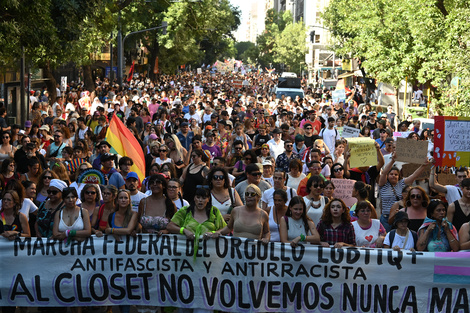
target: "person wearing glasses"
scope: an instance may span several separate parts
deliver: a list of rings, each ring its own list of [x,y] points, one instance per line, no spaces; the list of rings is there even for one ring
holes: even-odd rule
[[[81,202],[80,207],[86,210],[87,211],[91,221],[93,217],[93,215],[96,209],[99,209],[100,205],[100,190],[98,185],[94,184],[85,184],[82,188],[80,194],[80,200]]]
[[[49,188],[50,184],[53,179],[58,179],[58,175],[50,170],[46,170],[42,172],[42,173],[39,177],[39,178],[37,186],[37,195],[36,200],[40,203],[41,203],[47,200],[48,196],[47,192]]]
[[[237,237],[253,239],[259,240],[266,244],[270,241],[269,217],[267,213],[258,206],[258,204],[261,198],[261,191],[259,187],[254,184],[249,184],[245,189],[244,193],[245,205],[234,208],[229,221],[225,227],[217,231],[211,236],[216,237],[222,235],[226,235],[233,231],[233,236]]]
[[[153,175],[149,178],[148,185],[152,193],[149,197],[144,198],[140,202],[138,210],[138,220],[142,227],[144,233],[156,233],[160,235],[168,233],[167,226],[169,222],[176,212],[176,207],[173,201],[168,194],[168,184],[164,176],[157,174],[158,175]]]
[[[246,150],[243,154],[243,160],[236,162],[233,170],[232,175],[235,176],[235,183],[236,185],[241,182],[245,180],[247,178],[245,170],[246,170],[246,166],[249,164],[256,163],[257,159],[256,154],[253,150]]]
[[[293,152],[293,147],[294,145],[292,141],[289,140],[285,140],[287,141],[284,141],[284,152],[277,156],[275,164],[276,168],[282,169],[286,174],[289,170],[289,162],[295,159],[299,159],[299,155],[298,154]]]
[[[309,218],[313,221],[317,226],[323,213],[323,209],[329,201],[328,198],[322,195],[325,183],[321,177],[316,175],[312,175],[308,180],[306,186],[307,195],[303,197],[304,201],[306,205],[306,213]]]
[[[344,179],[344,169],[342,164],[340,163],[334,163],[332,166],[332,171],[331,169],[332,174],[331,178],[342,179]]]
[[[156,163],[161,166],[162,164],[167,163],[172,163],[173,161],[174,160],[169,157],[168,158],[169,148],[164,144],[163,144],[159,146],[158,150],[159,156],[155,158],[152,162],[153,163],[151,164]]]
[[[181,186],[179,180],[176,178],[171,178],[168,182],[168,195],[175,205],[177,210],[179,210],[183,207],[191,205],[189,203],[189,202],[184,199],[183,200]]]
[[[228,222],[230,218],[231,212],[233,208],[239,206],[243,205],[240,197],[237,191],[233,188],[231,188],[230,180],[227,172],[224,168],[220,167],[213,167],[210,171],[208,175],[208,180],[209,188],[211,193],[211,197],[212,205],[216,207],[221,213],[225,221]]]
[[[51,179],[48,185],[47,192],[48,197],[46,201],[42,202],[38,209],[37,220],[35,225],[37,238],[38,237],[50,238],[53,234],[53,230],[55,214],[62,209],[65,205],[62,198],[62,192],[67,186],[65,182],[58,179]],[[53,177],[49,171],[49,174],[45,174],[46,178]],[[44,173],[48,173],[47,171]]]
[[[241,200],[245,205],[245,202],[244,192],[248,185],[252,184],[255,185],[263,192],[271,188],[270,184],[264,180],[261,179],[262,173],[262,167],[256,163],[248,164],[245,171],[247,175],[247,179],[236,185],[235,189],[240,196]],[[261,208],[261,198],[259,204]]]
[[[62,160],[62,151],[66,146],[66,145],[63,141],[63,134],[62,130],[57,129],[59,130],[55,130],[53,138],[54,138],[54,142],[48,147],[46,155],[46,161],[47,159],[50,163],[49,167],[52,167],[52,164],[57,162],[61,162]]]
[[[403,199],[404,207],[399,210],[408,214],[409,223],[408,228],[416,232],[418,231],[427,215],[427,208],[430,202],[429,196],[428,196],[423,188],[419,186],[413,186],[415,187],[407,188],[405,187],[408,191]],[[394,217],[398,211],[391,209],[388,222],[394,223]]]
[[[9,158],[13,158],[16,151],[16,148],[10,143],[11,141],[11,136],[9,132],[3,132],[2,137],[2,141],[0,145],[0,162],[2,162],[7,159]]]
[[[378,219],[372,217],[372,213],[376,209],[367,201],[362,201],[357,204],[356,209],[354,213],[357,218],[357,220],[351,223],[353,224],[356,241],[356,245],[359,247],[382,248],[386,233],[385,229],[382,225]]]

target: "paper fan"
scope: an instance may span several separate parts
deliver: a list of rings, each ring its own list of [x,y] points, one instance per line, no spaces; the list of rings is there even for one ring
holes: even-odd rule
[[[88,169],[79,175],[78,180],[77,178],[77,183],[100,184],[104,185],[105,183],[105,178],[102,172],[95,169]]]

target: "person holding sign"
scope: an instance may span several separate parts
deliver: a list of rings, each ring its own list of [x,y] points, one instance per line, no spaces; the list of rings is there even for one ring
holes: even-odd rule
[[[335,198],[327,204],[323,211],[323,214],[320,221],[317,226],[317,230],[319,233],[322,246],[327,247],[332,245],[336,248],[349,247],[354,247],[356,244],[354,228],[350,221],[350,217],[349,210],[344,202],[340,199]]]
[[[280,219],[279,229],[281,242],[286,243],[290,243],[292,247],[296,247],[301,242],[308,242],[314,244],[320,244],[320,236],[313,222],[306,214],[306,205],[301,196],[296,196],[291,199],[284,218]]]
[[[418,240],[417,247],[418,251],[441,252],[459,251],[460,247],[456,228],[446,219],[447,211],[447,204],[439,200],[432,200],[427,209],[427,216],[424,221],[418,232]]]
[[[402,178],[399,169],[393,166],[396,156],[396,152],[393,152],[391,160],[384,168],[382,173],[379,178],[379,195],[382,205],[382,214],[380,220],[387,231],[390,231],[391,227],[388,223],[388,220],[391,208],[394,203],[402,199],[402,191],[405,185],[411,185],[421,174],[429,163],[429,161],[427,161],[418,168],[413,174],[406,178]]]
[[[436,168],[434,165],[431,169],[429,180],[429,187],[440,193],[444,193],[448,204],[458,200],[462,197],[461,182],[466,178],[470,178],[468,168],[464,167],[456,168],[455,172],[457,183],[456,185],[443,185],[439,184],[436,180]],[[434,163],[434,159],[430,159],[433,161]]]

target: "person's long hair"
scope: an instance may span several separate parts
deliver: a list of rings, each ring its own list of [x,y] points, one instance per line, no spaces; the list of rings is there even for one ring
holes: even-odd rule
[[[48,170],[43,171],[41,175],[39,176],[38,180],[37,189],[37,193],[39,194],[41,190],[45,187],[44,182],[44,176],[48,175],[46,174],[51,174],[53,180],[54,179],[59,179],[58,175],[54,172],[48,169]]]
[[[181,159],[184,157],[182,151],[183,148],[180,141],[176,135],[167,133],[167,134],[164,135],[164,139],[168,139],[167,138],[174,142],[174,148],[171,150],[176,150],[177,152],[178,157]]]
[[[19,195],[18,194],[15,190],[7,190],[3,192],[2,199],[6,194],[10,194],[12,196],[14,204],[15,204],[14,207],[13,212],[14,210],[14,216],[16,216],[18,215],[21,208],[21,204]],[[1,209],[0,207],[0,212],[4,213],[3,212],[3,205]]]
[[[340,202],[344,211],[341,216],[342,223],[350,223],[351,219],[350,212],[349,214],[349,209],[346,205],[343,200],[336,198],[332,199],[334,200],[329,201],[327,205],[324,207],[323,212],[321,219],[325,224],[330,225],[333,223],[333,219],[331,213],[331,204],[336,201]]]
[[[209,189],[205,188],[198,188],[195,193],[195,197],[201,197],[208,198],[209,200],[207,204],[206,203],[205,211],[208,218],[210,217],[210,214],[212,206],[212,199],[211,194]],[[194,218],[195,205],[195,202],[193,198],[190,205],[188,208],[188,212],[190,212]]]
[[[422,206],[426,208],[427,208],[430,202],[430,198],[429,197],[423,188],[419,186],[410,187],[405,198],[403,202],[408,207],[412,206],[411,205],[411,191],[414,190],[419,190],[421,194]]]
[[[301,218],[304,225],[306,235],[309,231],[308,221],[312,221],[310,217],[307,216],[306,211],[306,205],[304,200],[303,197],[299,196],[294,196],[290,201],[286,212],[286,216],[291,217],[292,217],[292,208],[294,205],[301,204],[303,208]]]
[[[223,167],[213,167],[208,174],[207,178],[209,187],[210,190],[214,189],[213,188],[213,184],[212,182],[214,174],[219,171],[222,172],[222,173],[224,177],[224,188],[226,189],[230,188],[231,185],[228,173]]]
[[[174,203],[171,199],[168,194],[168,185],[167,181],[164,176],[160,174],[155,174],[157,175],[152,175],[149,179],[149,183],[148,181],[149,186],[151,186],[153,182],[157,180],[161,182],[162,183],[163,195],[165,198],[165,207],[166,205],[165,216],[166,218],[171,219],[176,212],[177,211],[176,207]]]
[[[123,227],[127,227],[132,217],[133,212],[132,209],[132,204],[131,195],[129,190],[120,189],[117,193],[115,200],[115,207],[116,213],[119,209],[118,206],[118,202],[119,194],[121,193],[125,193],[128,195],[129,201],[129,202],[126,208],[125,215],[124,213]]]

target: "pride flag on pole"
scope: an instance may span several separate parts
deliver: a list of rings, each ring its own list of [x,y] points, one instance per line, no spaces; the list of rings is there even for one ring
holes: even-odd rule
[[[106,140],[119,155],[131,157],[134,163],[130,170],[137,173],[141,183],[145,176],[145,159],[143,151],[139,143],[132,133],[129,130],[118,117],[114,114],[107,131],[106,136]]]

